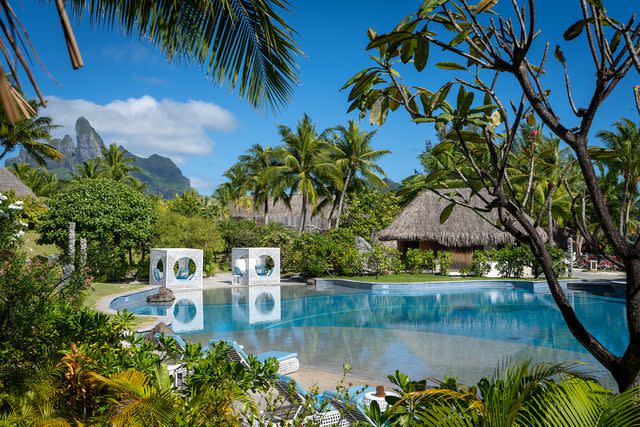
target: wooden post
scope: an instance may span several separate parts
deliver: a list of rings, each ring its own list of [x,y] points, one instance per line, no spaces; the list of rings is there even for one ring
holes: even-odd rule
[[[79,268],[81,269],[86,265],[87,257],[87,242],[86,238],[80,238],[79,250],[80,250],[79,264]]]
[[[569,261],[568,268],[568,274],[569,278],[572,278],[573,274],[573,240],[570,236],[567,241],[568,261]]]
[[[69,223],[68,232],[68,255],[71,263],[73,264],[75,260],[75,254],[76,234],[75,229],[76,225],[74,221]]]

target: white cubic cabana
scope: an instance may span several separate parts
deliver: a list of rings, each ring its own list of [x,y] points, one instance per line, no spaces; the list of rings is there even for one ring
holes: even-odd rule
[[[149,285],[162,286],[171,289],[181,289],[202,288],[203,266],[203,251],[199,249],[181,248],[151,248],[150,260]]]
[[[232,248],[232,284],[254,285],[275,284],[280,284],[280,248]]]

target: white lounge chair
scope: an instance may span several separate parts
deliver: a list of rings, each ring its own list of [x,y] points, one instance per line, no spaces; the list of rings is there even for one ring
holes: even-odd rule
[[[293,352],[269,351],[254,355],[259,362],[264,363],[269,358],[274,358],[279,362],[278,374],[287,375],[296,372],[299,368],[299,361],[297,358],[297,353]],[[226,342],[229,346],[229,357],[231,360],[239,362],[247,368],[249,368],[248,360],[249,356],[244,350],[242,345],[234,341],[230,343]]]

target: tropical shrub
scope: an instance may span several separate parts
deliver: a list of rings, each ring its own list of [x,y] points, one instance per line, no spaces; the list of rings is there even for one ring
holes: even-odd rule
[[[475,250],[472,257],[472,269],[476,276],[482,277],[491,271],[491,260],[488,251],[480,249],[481,250]]]
[[[400,252],[395,248],[380,244],[376,244],[364,255],[367,271],[376,275],[382,275],[396,273],[402,270],[403,266]]]
[[[261,241],[260,228],[255,222],[250,220],[230,218],[220,222],[219,227],[220,233],[224,243],[224,253],[228,256],[230,256],[232,247],[258,247]]]
[[[260,228],[260,233],[261,241],[260,246],[265,247],[276,247],[280,248],[280,256],[281,272],[286,273],[294,271],[294,256],[292,247],[294,240],[299,233],[293,229],[277,223],[271,223]]]
[[[158,220],[152,242],[153,247],[179,247],[203,249],[203,271],[205,275],[212,275],[219,269],[218,260],[218,255],[223,252],[225,244],[219,227],[211,220],[201,216],[185,216],[163,206],[158,205]],[[146,274],[148,274],[148,258],[144,257],[144,264],[139,269],[142,274],[146,268]]]
[[[405,266],[406,270],[414,274],[419,273],[425,270],[430,271],[434,271],[436,258],[433,250],[425,250],[414,248],[409,248],[405,256]]]
[[[452,259],[451,254],[447,251],[440,250],[437,254],[435,260],[436,268],[439,274],[444,275],[448,275],[450,268],[452,264]]]
[[[349,195],[341,220],[340,227],[350,229],[355,235],[360,236],[370,241],[376,233],[388,226],[395,218],[400,210],[398,199],[393,193],[384,193],[375,189],[368,188],[362,191],[354,193]]]
[[[362,259],[355,245],[355,236],[349,229],[337,229],[322,233],[308,232],[302,233],[294,239],[291,247],[292,251],[292,264],[298,272],[310,276],[350,276],[360,274],[362,270]]]
[[[16,198],[12,194],[6,195],[0,193],[0,250],[10,250],[19,247],[22,240],[22,237],[27,229],[28,224],[24,212],[24,202]]]
[[[93,252],[96,256],[100,252],[105,256],[113,256],[117,261],[126,253],[130,267],[134,262],[133,252],[147,253],[157,219],[156,211],[150,198],[121,182],[101,178],[82,180],[68,184],[63,190],[50,199],[48,212],[42,217],[38,228],[41,235],[38,243],[52,243],[66,251],[68,243],[68,227],[70,222],[75,222],[77,239],[85,238],[90,246],[102,246]],[[96,264],[98,258],[90,256],[88,259],[89,267],[93,267],[103,275],[104,268]]]
[[[389,378],[395,385],[401,397],[387,397],[388,409],[382,414],[376,404],[368,409],[369,415],[379,420],[381,425],[504,426],[520,425],[535,426],[565,425],[574,427],[593,426],[631,426],[640,424],[640,387],[633,388],[622,394],[617,394],[603,387],[594,380],[581,373],[579,364],[557,363],[533,364],[530,358],[515,362],[504,362],[498,365],[493,374],[480,380],[476,386],[471,387],[463,385],[452,379],[439,383],[433,388],[425,389],[425,381],[416,381],[399,372]]]

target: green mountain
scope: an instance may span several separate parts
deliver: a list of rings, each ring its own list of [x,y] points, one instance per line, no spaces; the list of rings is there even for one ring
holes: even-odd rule
[[[84,117],[79,117],[75,123],[76,139],[76,144],[68,134],[61,139],[54,139],[51,144],[64,155],[61,161],[50,160],[45,161],[48,170],[56,173],[60,179],[69,179],[77,166],[85,161],[101,157],[105,145],[101,137]],[[142,170],[133,174],[138,179],[147,185],[146,190],[147,194],[158,194],[167,199],[173,198],[177,194],[190,189],[190,182],[171,159],[155,154],[145,158],[133,154],[125,150],[127,156],[135,159],[134,165]],[[22,148],[17,156],[6,161],[7,167],[13,163],[27,163],[35,167],[39,166]]]

